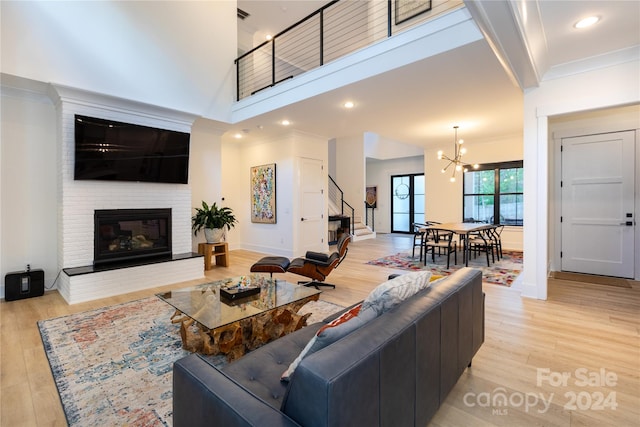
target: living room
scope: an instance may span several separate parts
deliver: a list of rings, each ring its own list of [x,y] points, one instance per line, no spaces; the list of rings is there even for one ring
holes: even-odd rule
[[[6,146],[3,169],[10,176],[24,175],[24,168],[28,168],[30,179],[5,185],[3,223],[12,225],[3,229],[3,243],[11,248],[3,250],[2,268],[4,272],[21,269],[28,264],[46,271],[46,284],[50,286],[61,268],[68,267],[58,260],[58,222],[52,215],[41,219],[39,210],[18,210],[14,206],[38,206],[48,212],[58,212],[57,165],[45,160],[55,158],[59,152],[53,137],[57,132],[57,119],[51,103],[49,82],[118,98],[129,99],[178,111],[202,111],[203,118],[195,120],[192,132],[193,165],[190,169],[191,204],[195,206],[200,200],[219,201],[224,197],[227,204],[244,214],[247,201],[242,190],[233,190],[233,184],[248,179],[235,164],[245,154],[232,136],[224,133],[232,127],[225,123],[232,112],[228,103],[206,100],[203,87],[220,99],[233,99],[233,79],[230,72],[236,53],[232,43],[216,46],[216,56],[190,56],[190,70],[207,70],[177,87],[169,84],[171,76],[151,79],[142,76],[157,75],[157,69],[174,70],[173,66],[148,62],[146,57],[139,56],[135,67],[128,69],[128,80],[137,83],[121,86],[112,79],[113,61],[86,70],[93,61],[84,57],[86,51],[67,49],[63,35],[48,16],[58,16],[58,20],[70,19],[78,24],[65,26],[79,32],[84,31],[79,22],[90,20],[74,17],[98,13],[116,20],[124,11],[105,6],[106,10],[93,10],[84,4],[68,10],[38,4],[32,12],[28,3],[20,7],[8,2],[4,16],[12,16],[10,6],[15,7],[15,19],[6,19],[4,40],[20,39],[31,43],[33,39],[22,37],[20,28],[39,28],[50,30],[40,42],[51,47],[43,50],[48,66],[39,68],[30,55],[36,48],[17,49],[18,44],[3,49],[3,100],[16,103],[4,107],[4,140],[24,141],[18,145]],[[523,275],[523,295],[545,299],[546,292],[544,282],[549,270],[548,242],[553,234],[552,225],[545,220],[553,201],[549,188],[551,163],[537,150],[551,151],[548,119],[573,112],[602,109],[637,103],[632,86],[636,84],[634,64],[619,57],[612,62],[603,61],[604,67],[543,82],[524,96],[524,135],[522,152],[525,163],[525,191],[530,209],[526,209],[523,248],[528,254]],[[214,11],[191,5],[180,13],[185,16],[209,16],[215,27],[189,25],[189,31],[180,31],[186,39],[177,39],[168,44],[181,57],[201,40],[223,38],[232,41],[235,34],[235,7],[217,3]],[[449,209],[450,203],[457,207],[461,200],[447,190],[439,194],[441,180],[426,180],[435,184],[428,196],[429,215],[440,220],[457,219],[459,209]],[[357,202],[366,184],[364,166],[345,160],[350,157],[334,154],[337,181],[351,182],[356,177],[355,185],[346,189]],[[255,245],[266,250],[273,241],[271,231],[263,235],[243,219],[243,226],[231,238],[230,245]],[[437,171],[435,151],[440,147],[431,147],[424,154],[426,174]],[[288,87],[289,81],[282,86],[292,98],[305,97],[306,86]],[[265,108],[264,93],[256,95],[253,105],[242,104],[242,110]],[[176,13],[168,3],[155,19],[170,20]],[[291,237],[294,225],[272,227],[279,236]],[[93,43],[125,43],[121,35],[95,39]],[[441,126],[442,144],[449,144],[451,129],[449,125]],[[294,253],[296,241],[284,238],[287,252]],[[584,87],[590,87],[590,96],[572,97]],[[143,36],[138,43],[146,47],[152,41]],[[133,56],[140,46],[131,46],[127,51]],[[546,122],[544,133],[537,123],[541,119]],[[482,143],[495,142],[494,138],[478,139]],[[96,84],[84,83],[82,79],[94,79]],[[171,24],[170,28],[184,23],[178,21]],[[279,138],[288,139],[285,131]],[[333,158],[326,165],[332,168]],[[156,90],[159,84],[166,89]],[[59,68],[52,64],[66,64]],[[134,16],[141,11],[133,9]]]
[[[200,4],[167,4],[151,13],[144,5],[103,5],[94,10],[88,5],[25,3],[2,2],[2,219],[0,267],[3,273],[24,269],[27,264],[45,270],[46,288],[53,286],[60,270],[92,262],[85,255],[74,265],[64,253],[68,207],[60,202],[66,197],[62,174],[60,92],[70,88],[86,97],[75,102],[86,106],[86,98],[98,96],[97,106],[112,113],[114,104],[139,118],[156,120],[159,109],[165,119],[177,114],[184,121],[192,120],[190,176],[187,193],[179,203],[179,226],[183,242],[178,244],[181,251],[195,250],[198,240],[190,240],[188,211],[203,199],[229,205],[240,214],[240,225],[228,236],[232,249],[291,256],[302,252],[296,229],[300,210],[292,190],[299,157],[321,158],[356,202],[363,199],[365,184],[381,184],[369,180],[366,162],[353,162],[352,152],[366,152],[363,137],[344,136],[328,142],[328,136],[297,130],[284,130],[275,138],[244,145],[238,143],[229,132],[233,115],[233,61],[237,55],[235,39],[236,7],[234,2],[217,2],[211,10]],[[611,111],[619,117],[619,106],[636,106],[620,120],[627,124],[629,114],[636,114],[639,101],[636,60],[619,60],[581,72],[544,81],[522,95],[520,109],[523,120],[522,133],[473,140],[465,135],[475,162],[525,159],[527,206],[523,231],[514,231],[510,247],[526,252],[522,295],[547,300],[549,264],[556,262],[554,247],[555,220],[548,218],[556,203],[553,194],[555,147],[549,136],[557,126],[566,129],[565,115],[594,110]],[[278,164],[279,221],[272,226],[252,225],[249,217],[248,168],[264,163]],[[452,127],[444,125],[442,146],[424,149],[423,160],[430,192],[427,201],[429,216],[444,221],[460,219],[462,198],[439,173],[436,150],[450,146]],[[117,189],[118,207],[131,207],[139,201],[130,199],[132,194],[141,197],[156,193],[157,186],[133,185]],[[128,22],[127,31],[109,31],[111,23],[95,28],[90,25],[96,15],[106,22]],[[170,284],[187,278],[159,282],[158,273],[148,273],[146,286]],[[303,97],[309,87],[290,87],[289,97]],[[45,307],[44,318],[65,313],[64,309],[54,308],[49,313]],[[202,40],[229,40],[213,47]],[[173,30],[166,34],[156,32],[161,25]],[[640,271],[640,255],[636,253],[636,271]],[[186,52],[194,50],[201,54],[187,57]],[[605,113],[597,120],[610,120],[610,115]],[[156,196],[144,205],[156,204]],[[392,168],[405,169],[403,164],[395,164]],[[585,87],[590,89],[588,96],[581,93]],[[335,143],[335,153],[326,148]],[[180,128],[173,117],[171,126]],[[193,72],[186,79],[183,70]],[[377,225],[383,231],[388,222]],[[108,303],[120,302],[117,296]],[[583,123],[584,117],[572,118]]]

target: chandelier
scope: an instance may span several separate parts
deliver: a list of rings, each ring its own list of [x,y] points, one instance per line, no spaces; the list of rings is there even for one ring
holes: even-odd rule
[[[466,152],[466,148],[462,147],[463,141],[462,139],[458,139],[458,135],[457,135],[459,126],[455,125],[454,128],[455,135],[454,136],[454,157],[452,158],[444,154],[442,150],[438,150],[438,160],[446,159],[449,163],[440,172],[445,173],[449,167],[453,166],[453,171],[450,179],[451,183],[456,181],[455,174],[459,171],[467,172],[469,167],[478,168],[479,164],[474,164],[473,166],[462,161],[462,157]]]

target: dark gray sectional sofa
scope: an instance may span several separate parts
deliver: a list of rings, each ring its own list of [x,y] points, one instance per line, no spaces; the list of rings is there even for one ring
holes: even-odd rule
[[[190,426],[351,426],[426,426],[481,346],[484,340],[484,297],[480,271],[465,267],[445,279],[438,281],[329,346],[303,359],[288,383],[280,382],[280,376],[323,323],[316,323],[261,347],[219,370],[197,355],[190,355],[174,363],[173,422],[175,427]]]

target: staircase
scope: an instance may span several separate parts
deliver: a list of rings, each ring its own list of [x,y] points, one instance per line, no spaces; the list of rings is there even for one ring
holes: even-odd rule
[[[348,216],[351,220],[351,229],[350,231],[354,241],[376,238],[376,233],[362,221],[362,217],[358,217],[354,216],[354,211],[353,207],[344,201],[343,192],[337,185],[333,179],[329,175],[329,184],[328,211],[329,217],[336,216]]]
[[[376,238],[376,232],[372,230],[369,226],[365,225],[361,217],[355,217],[354,225],[353,230],[353,241],[356,241]]]

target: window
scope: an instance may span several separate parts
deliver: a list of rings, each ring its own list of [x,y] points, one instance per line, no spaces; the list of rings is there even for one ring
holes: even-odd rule
[[[463,214],[464,221],[478,221],[513,226],[523,226],[523,161],[514,161],[512,162],[496,163],[480,165],[478,169],[472,170],[464,173],[463,184]]]

